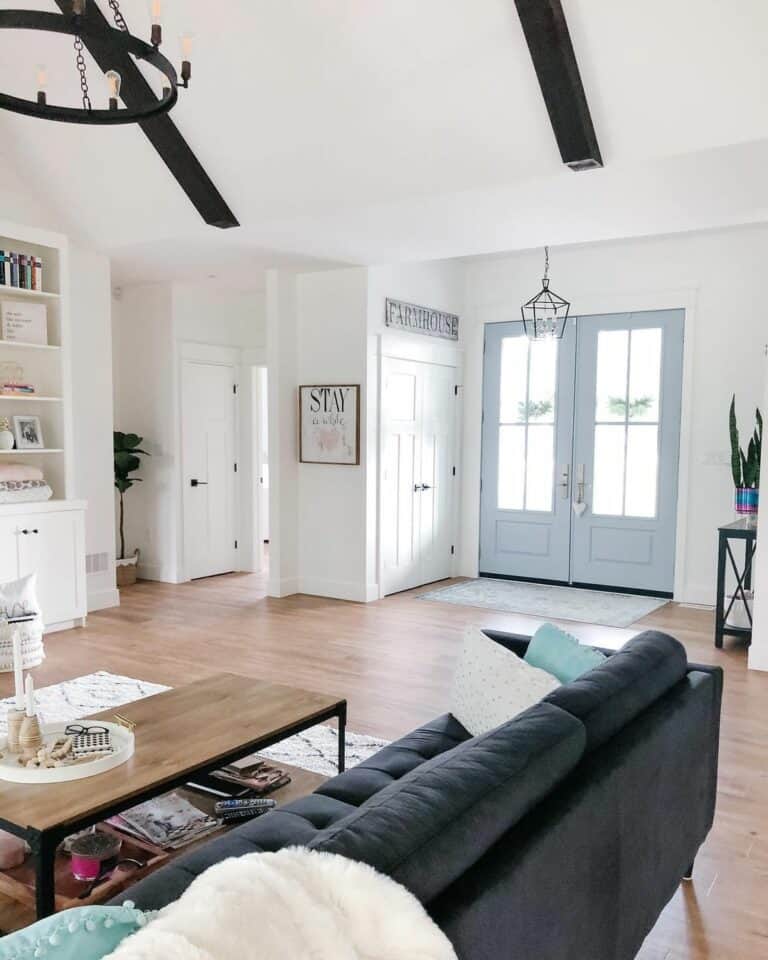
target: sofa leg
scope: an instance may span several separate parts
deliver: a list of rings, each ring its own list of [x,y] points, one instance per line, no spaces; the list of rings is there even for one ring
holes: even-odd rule
[[[685,872],[683,878],[684,881],[692,881],[694,868],[694,863],[691,863]]]

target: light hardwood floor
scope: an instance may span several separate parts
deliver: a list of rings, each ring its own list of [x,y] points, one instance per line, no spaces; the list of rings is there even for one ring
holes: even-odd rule
[[[122,591],[122,607],[91,615],[87,628],[47,637],[48,658],[35,677],[38,686],[103,669],[174,686],[224,670],[344,696],[349,700],[349,729],[394,738],[445,710],[450,679],[464,626],[469,623],[528,633],[540,622],[530,617],[418,600],[413,592],[365,605],[300,596],[279,600],[266,598],[261,577],[233,575],[178,586],[143,583]],[[647,940],[637,960],[764,960],[768,955],[768,675],[747,672],[745,648],[728,640],[725,651],[714,650],[712,612],[669,604],[628,630],[568,624],[578,636],[608,646],[617,646],[643,626],[652,626],[676,635],[687,647],[690,660],[723,665],[726,673],[718,809],[715,827],[698,857],[693,883],[682,886]],[[11,692],[11,678],[0,675],[0,696]]]

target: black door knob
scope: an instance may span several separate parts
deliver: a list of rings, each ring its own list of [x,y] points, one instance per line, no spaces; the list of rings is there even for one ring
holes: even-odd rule
[[[194,478],[190,480],[190,484],[192,487],[196,487],[202,485],[208,485],[208,483],[203,481],[198,480],[199,479],[194,479]]]

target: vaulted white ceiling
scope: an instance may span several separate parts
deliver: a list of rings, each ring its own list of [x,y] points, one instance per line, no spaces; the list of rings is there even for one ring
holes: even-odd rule
[[[173,118],[243,225],[238,230],[218,231],[202,221],[138,128],[94,129],[51,123],[0,113],[0,148],[24,177],[64,215],[69,228],[112,256],[120,280],[310,262],[314,259],[362,262],[472,255],[534,245],[635,235],[763,219],[768,215],[768,189],[764,186],[768,144],[768,5],[762,0],[642,0],[563,0],[606,168],[577,174],[563,168],[512,0],[164,0],[166,52],[178,58],[178,35],[188,30],[196,34],[192,89],[182,93]],[[4,31],[0,38],[0,88],[33,96],[36,64],[45,62],[50,76],[49,98],[76,103],[78,89],[70,38]],[[149,0],[121,0],[122,9],[135,34],[149,35]],[[93,101],[107,98],[99,70],[90,62]],[[51,0],[9,0],[0,6],[56,9]]]

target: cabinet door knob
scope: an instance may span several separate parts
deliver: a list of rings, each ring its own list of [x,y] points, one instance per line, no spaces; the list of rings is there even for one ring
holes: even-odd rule
[[[21,532],[23,535],[27,535],[29,534],[29,530],[27,529],[22,529]]]
[[[32,530],[32,533],[36,535],[39,534],[39,530],[36,528]]]

